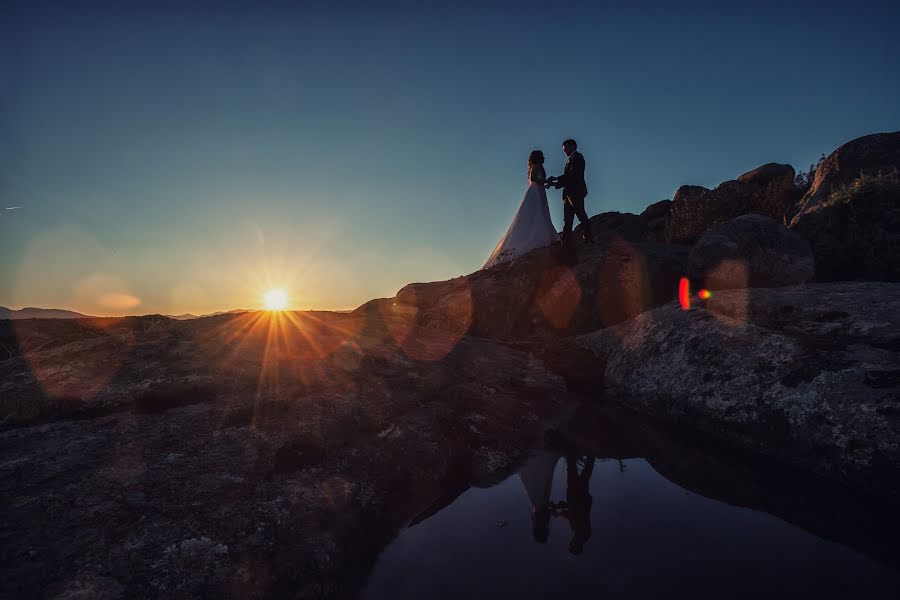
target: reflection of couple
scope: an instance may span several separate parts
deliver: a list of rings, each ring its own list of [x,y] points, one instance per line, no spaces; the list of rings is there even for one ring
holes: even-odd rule
[[[534,539],[542,544],[549,538],[549,525],[551,516],[561,516],[568,519],[572,534],[568,548],[572,554],[581,554],[585,542],[590,538],[591,532],[590,513],[592,502],[589,485],[595,460],[594,457],[569,454],[565,455],[567,476],[566,501],[551,502],[550,498],[554,473],[560,454],[544,450],[532,457],[521,469],[520,476],[533,507],[532,518]]]
[[[542,151],[536,150],[530,154],[528,164],[528,177],[529,185],[524,198],[507,232],[494,249],[483,268],[487,268],[516,258],[534,249],[558,242],[559,238],[550,217],[546,191],[550,186],[563,190],[564,219],[563,240],[570,236],[576,214],[581,223],[586,241],[593,242],[584,205],[587,189],[584,176],[585,160],[578,151],[575,140],[569,139],[562,143],[563,150],[568,158],[563,174],[558,177],[547,177],[543,166],[544,158]]]

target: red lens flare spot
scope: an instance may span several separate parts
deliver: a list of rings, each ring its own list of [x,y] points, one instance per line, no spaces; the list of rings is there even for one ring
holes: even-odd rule
[[[709,292],[711,291],[705,289],[701,289],[698,293],[699,297],[704,300],[708,299],[712,296],[712,292]]]
[[[690,285],[688,280],[686,277],[682,277],[679,282],[678,297],[682,310],[690,310]]]

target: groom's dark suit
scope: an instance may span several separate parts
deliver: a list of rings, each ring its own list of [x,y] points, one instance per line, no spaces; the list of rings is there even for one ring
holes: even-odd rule
[[[584,231],[584,235],[587,240],[592,240],[589,222],[584,206],[584,201],[587,194],[587,189],[584,177],[585,167],[585,161],[582,155],[576,150],[569,157],[565,167],[563,175],[559,176],[554,183],[556,189],[563,188],[564,218],[563,237],[571,235],[574,218],[577,215]]]

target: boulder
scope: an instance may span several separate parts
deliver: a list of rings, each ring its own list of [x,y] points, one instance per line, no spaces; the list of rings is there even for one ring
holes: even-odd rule
[[[861,280],[900,281],[900,132],[891,134],[876,134],[857,139],[842,146],[824,160],[817,170],[813,185],[805,197],[800,211],[791,222],[791,228],[809,240],[816,259],[816,279],[820,281]]]
[[[773,182],[781,181],[789,177],[793,180],[794,174],[794,170],[790,165],[775,163],[767,163],[741,175],[737,179],[738,182],[748,184],[754,184],[760,187],[763,187]]]
[[[900,284],[871,281],[720,291],[698,307],[683,311],[678,303],[667,304],[614,327],[577,337],[578,343],[606,362],[602,388],[606,396],[643,414],[664,418],[752,451],[871,492],[900,493]]]
[[[357,311],[372,310],[374,305],[394,315],[406,315],[415,331],[429,331],[436,337],[447,336],[448,343],[466,334],[508,341],[581,333],[618,323],[676,298],[679,279],[686,273],[688,248],[684,246],[628,241],[612,233],[597,236],[599,242],[578,248],[577,260],[567,260],[566,248],[552,247],[538,249],[516,260],[447,281],[409,284],[400,290],[395,298],[360,307]]]
[[[808,242],[802,237],[770,217],[748,213],[707,231],[694,246],[689,255],[689,276],[697,285],[711,290],[753,287],[773,287],[800,284],[811,280],[814,274],[814,260]]]
[[[647,221],[640,216],[626,212],[610,211],[595,215],[590,218],[592,233],[595,238],[617,236],[628,241],[654,241],[647,227]],[[578,224],[575,228],[576,235],[581,236],[582,225]]]
[[[666,242],[665,229],[666,217],[671,209],[672,201],[667,199],[650,205],[642,212],[640,216],[645,219],[648,233],[647,239],[659,242]]]
[[[821,205],[827,202],[831,193],[840,187],[848,185],[865,173],[874,176],[880,172],[900,169],[900,132],[871,134],[853,140],[842,145],[829,155],[818,167],[811,187],[801,199],[799,212],[791,219],[791,226],[796,226],[804,215],[814,211]]]
[[[618,237],[630,242],[665,242],[665,218],[672,204],[671,200],[666,199],[650,205],[639,215],[614,211],[601,213],[590,218],[590,222],[593,234],[596,238],[613,237]],[[579,235],[582,227],[580,223],[575,229],[575,233]]]
[[[679,188],[673,198],[671,208],[666,216],[665,237],[669,243],[693,244],[710,227],[726,222],[740,215],[752,213],[762,214],[783,222],[785,211],[797,202],[798,194],[793,183],[795,173],[791,166],[769,163],[742,175],[738,179],[724,182],[712,190],[699,186],[686,185]]]
[[[816,259],[816,279],[820,281],[863,280],[900,281],[900,177],[895,173],[875,177],[863,176],[851,185],[834,191],[827,201],[803,213],[791,229],[808,239]]]
[[[643,217],[649,221],[661,218],[665,218],[671,208],[672,200],[667,199],[656,202],[650,205],[642,212],[640,216]]]

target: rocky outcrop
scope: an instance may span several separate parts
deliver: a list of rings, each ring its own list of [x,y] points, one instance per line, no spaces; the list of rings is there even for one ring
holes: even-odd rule
[[[623,213],[614,211],[601,213],[590,218],[590,222],[593,235],[599,239],[611,237],[618,237],[629,242],[665,242],[665,219],[670,209],[672,200],[662,200],[647,207],[641,214]],[[576,234],[580,234],[582,227],[580,223],[574,230]]]
[[[827,201],[803,213],[791,228],[809,241],[816,259],[816,279],[820,281],[863,280],[900,281],[900,173],[894,172],[874,177],[863,176],[850,185],[834,192]]]
[[[790,165],[775,163],[767,163],[763,165],[745,173],[737,177],[738,182],[746,184],[752,184],[763,188],[771,183],[779,183],[789,177],[793,179],[794,170]]]
[[[831,193],[843,186],[847,186],[864,174],[876,177],[880,172],[900,169],[900,132],[867,135],[853,140],[842,145],[829,155],[817,168],[812,185],[800,202],[800,209],[791,221],[791,226],[796,226],[805,215],[814,211],[827,202]]]
[[[685,311],[675,303],[649,311],[624,324],[580,337],[578,343],[606,361],[603,389],[607,397],[645,414],[677,421],[681,426],[702,431],[752,451],[870,491],[900,493],[900,285],[885,283],[834,283],[764,289],[719,291],[700,307]]]
[[[820,281],[863,280],[900,281],[900,132],[889,134],[876,134],[860,138],[842,146],[824,160],[817,170],[813,185],[804,198],[801,209],[791,222],[792,229],[808,239],[816,258],[816,279]]]
[[[790,165],[768,163],[733,180],[724,182],[712,190],[699,186],[686,185],[679,188],[673,198],[671,209],[666,216],[665,237],[671,243],[692,244],[709,228],[726,222],[740,215],[752,213],[769,216],[783,222],[785,211],[797,201],[799,195],[793,184],[795,172]]]
[[[712,290],[752,287],[776,287],[805,283],[811,280],[814,274],[814,259],[808,243],[804,238],[773,219],[762,215],[749,214],[741,216],[707,231],[693,247],[689,256],[689,275],[697,286]]]
[[[590,222],[593,235],[598,238],[615,236],[630,242],[657,241],[648,227],[647,221],[639,215],[626,212],[611,211],[598,214],[590,218]],[[582,231],[582,225],[578,224],[574,231],[579,237]]]
[[[577,260],[572,261],[565,246],[538,249],[514,261],[447,281],[411,284],[401,289],[395,298],[369,303],[357,310],[361,312],[376,310],[395,315],[408,315],[416,330],[453,339],[466,334],[508,341],[585,332],[618,323],[676,298],[678,279],[686,273],[688,247],[648,243],[631,243],[615,235],[598,236],[598,243],[578,248]]]
[[[659,218],[665,218],[672,206],[672,200],[667,199],[656,202],[650,205],[639,215],[643,217],[648,221],[652,221]]]
[[[650,205],[639,215],[646,221],[646,227],[649,233],[649,239],[659,242],[665,242],[665,228],[666,218],[671,208],[672,204],[671,200],[665,199]]]

